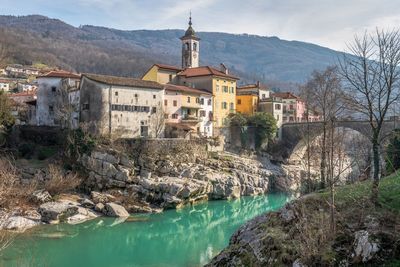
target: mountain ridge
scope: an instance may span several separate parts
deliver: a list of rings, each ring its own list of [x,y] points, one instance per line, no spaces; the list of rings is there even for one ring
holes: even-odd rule
[[[180,66],[181,47],[179,37],[183,35],[184,30],[176,29],[154,30],[120,30],[102,26],[88,25],[82,25],[76,27],[59,20],[40,15],[16,16],[6,16],[0,15],[0,27],[5,29],[12,40],[18,40],[16,50],[24,48],[26,61],[43,61],[48,64],[53,64],[78,71],[125,76],[141,76],[146,69],[155,63],[162,63]],[[217,66],[222,62],[230,68],[232,72],[242,77],[242,82],[246,82],[259,80],[271,83],[294,84],[304,82],[313,70],[324,68],[335,63],[337,58],[342,53],[318,45],[295,40],[287,41],[275,36],[270,37],[244,33],[240,34],[235,34],[220,32],[197,32],[198,36],[202,39],[200,43],[200,64]],[[11,59],[16,63],[23,63],[20,57],[15,50]],[[25,50],[29,48],[28,39],[32,44],[30,50]]]

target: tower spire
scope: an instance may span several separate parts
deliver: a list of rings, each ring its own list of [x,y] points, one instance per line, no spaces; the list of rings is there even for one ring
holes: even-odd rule
[[[190,11],[189,22],[189,26],[192,26],[192,20],[191,13],[191,9]]]

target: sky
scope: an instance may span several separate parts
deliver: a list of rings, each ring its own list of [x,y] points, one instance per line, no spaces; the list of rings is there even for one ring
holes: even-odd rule
[[[400,0],[180,0],[78,0],[0,0],[0,15],[19,15],[38,14],[60,19],[72,25],[76,26],[88,24],[125,30],[148,29],[187,29],[188,13],[192,11],[193,25],[196,31],[212,31],[234,33],[245,33],[266,36],[276,36],[282,39],[303,41],[317,44],[337,50],[346,51],[346,43],[351,42],[355,34],[363,34],[366,30],[373,31],[376,27],[390,29],[400,26]]]

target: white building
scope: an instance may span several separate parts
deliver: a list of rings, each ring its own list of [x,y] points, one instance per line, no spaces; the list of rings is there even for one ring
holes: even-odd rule
[[[9,92],[10,90],[10,81],[8,80],[0,80],[0,91]]]
[[[273,92],[266,86],[257,81],[257,83],[253,84],[249,84],[237,87],[237,92],[256,92],[258,93],[259,101],[265,100],[271,97],[271,95]]]
[[[37,96],[36,119],[37,126],[54,126],[69,127],[67,122],[71,123],[71,120],[74,113],[79,111],[74,110],[69,101],[69,97],[70,91],[75,90],[79,87],[80,75],[65,71],[52,71],[37,78],[38,83]]]
[[[118,138],[153,137],[162,137],[164,132],[164,115],[162,105],[164,98],[164,86],[156,82],[146,81],[138,79],[110,76],[90,74],[84,74],[81,79],[80,92],[80,122],[88,127],[92,134],[112,136]]]

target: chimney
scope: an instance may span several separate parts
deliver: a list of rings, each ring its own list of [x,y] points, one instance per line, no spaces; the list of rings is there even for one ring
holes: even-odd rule
[[[228,68],[222,63],[220,65],[221,72],[226,73],[224,74],[229,74]]]

